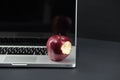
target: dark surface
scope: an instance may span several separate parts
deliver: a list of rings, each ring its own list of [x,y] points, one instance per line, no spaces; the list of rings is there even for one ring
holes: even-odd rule
[[[120,71],[120,48],[120,43],[114,42],[110,42],[97,40],[87,39],[80,39],[78,40],[77,55],[77,67],[74,69],[58,69],[40,68],[0,68],[0,80],[42,80],[40,79],[45,80],[120,80],[120,75],[119,77]]]

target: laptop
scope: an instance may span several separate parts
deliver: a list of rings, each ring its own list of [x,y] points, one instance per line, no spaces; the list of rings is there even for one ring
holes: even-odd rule
[[[72,68],[76,67],[76,55],[77,27],[77,0],[15,0],[11,1],[7,0],[3,0],[1,3],[0,12],[0,67],[55,67]],[[50,36],[55,35],[57,31],[54,26],[53,24],[57,22],[58,24],[56,25],[61,27],[60,28],[64,36],[64,32],[65,32],[65,36],[69,37],[71,39],[72,43],[72,49],[70,55],[63,60],[61,61],[53,61],[49,58],[46,46],[46,44]],[[66,22],[70,22],[68,23],[66,25]],[[63,19],[64,20],[59,20],[59,19]],[[68,21],[66,20],[69,19]]]

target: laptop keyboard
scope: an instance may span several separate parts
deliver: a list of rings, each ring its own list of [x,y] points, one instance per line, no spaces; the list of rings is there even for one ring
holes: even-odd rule
[[[0,47],[0,54],[14,55],[47,55],[47,51],[46,48],[36,47]]]

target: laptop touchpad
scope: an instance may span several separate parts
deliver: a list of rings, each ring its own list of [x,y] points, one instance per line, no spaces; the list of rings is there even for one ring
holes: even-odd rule
[[[6,56],[5,60],[4,61],[4,62],[8,62],[12,63],[10,62],[15,63],[26,63],[31,62],[29,63],[34,62],[35,62],[37,58],[36,56]]]

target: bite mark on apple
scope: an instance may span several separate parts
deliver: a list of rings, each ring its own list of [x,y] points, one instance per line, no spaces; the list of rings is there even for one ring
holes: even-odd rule
[[[72,46],[72,45],[70,41],[66,41],[61,47],[61,51],[65,54],[70,54]]]

